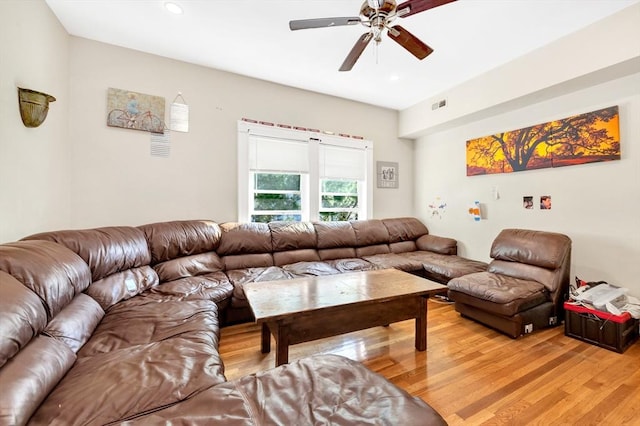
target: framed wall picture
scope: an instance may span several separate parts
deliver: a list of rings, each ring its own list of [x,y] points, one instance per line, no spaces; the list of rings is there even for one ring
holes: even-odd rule
[[[107,95],[107,125],[113,127],[119,127],[156,133],[164,133],[165,127],[164,119],[165,113],[165,98],[126,90],[112,88],[108,88]]]
[[[398,188],[399,176],[399,167],[397,162],[392,162],[376,161],[377,187],[380,188]]]

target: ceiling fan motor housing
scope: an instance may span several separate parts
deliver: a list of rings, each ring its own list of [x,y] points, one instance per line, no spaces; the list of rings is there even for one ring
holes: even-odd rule
[[[374,27],[377,23],[373,21],[379,21],[379,25],[383,25],[387,16],[394,13],[396,9],[396,0],[365,0],[361,8],[360,15],[362,19],[372,21],[372,25]],[[371,3],[380,5],[376,8]]]

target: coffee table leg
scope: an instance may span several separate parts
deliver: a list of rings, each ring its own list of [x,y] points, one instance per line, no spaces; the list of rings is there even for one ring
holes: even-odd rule
[[[271,335],[270,330],[267,324],[263,322],[262,326],[261,337],[261,352],[264,353],[268,353],[270,352],[271,340]]]
[[[284,364],[288,363],[288,350],[289,344],[288,325],[278,324],[277,327],[277,332],[275,333],[276,343],[276,367]]]
[[[416,318],[415,323],[415,346],[418,351],[425,351],[427,347],[427,298],[421,298],[420,303],[420,309],[419,314]]]

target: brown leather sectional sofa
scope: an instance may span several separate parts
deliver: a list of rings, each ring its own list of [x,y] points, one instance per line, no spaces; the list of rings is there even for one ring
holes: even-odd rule
[[[331,355],[315,356],[228,383],[218,349],[220,322],[232,323],[252,319],[242,289],[245,282],[288,278],[309,274],[326,274],[379,268],[394,267],[441,281],[487,268],[485,264],[457,257],[455,240],[428,235],[426,227],[413,217],[355,222],[324,223],[218,224],[211,221],[178,221],[137,226],[49,232],[28,237],[21,241],[0,245],[0,424],[105,424],[126,422],[146,424],[189,423],[209,424],[218,421],[225,424],[445,424],[441,417],[430,407],[354,361]]]

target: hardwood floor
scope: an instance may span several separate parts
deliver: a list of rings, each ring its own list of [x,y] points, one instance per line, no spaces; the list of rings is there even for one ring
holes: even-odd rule
[[[292,346],[288,355],[291,361],[306,356],[319,353],[339,354],[359,361],[410,393],[423,399],[438,411],[450,425],[572,425],[640,425],[640,343],[636,343],[622,355],[564,336],[562,326],[537,332],[514,340],[470,320],[461,318],[451,305],[429,300],[428,305],[428,351],[419,353],[414,346],[414,324],[412,320]],[[252,323],[222,328],[220,352],[225,364],[227,378],[231,379],[274,367],[275,350],[268,354],[260,354],[260,328]]]

